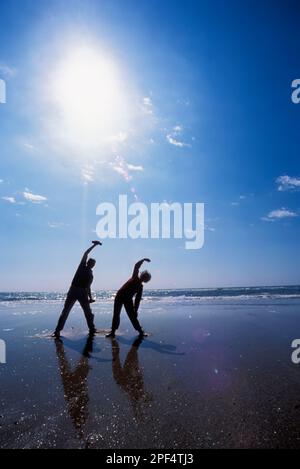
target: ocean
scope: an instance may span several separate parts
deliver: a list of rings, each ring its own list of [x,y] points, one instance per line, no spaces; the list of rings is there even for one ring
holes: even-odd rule
[[[190,300],[203,302],[217,300],[227,300],[244,301],[251,300],[294,299],[300,299],[300,285],[292,286],[268,286],[246,287],[212,288],[176,289],[161,289],[145,290],[144,295],[144,300],[149,301],[161,300],[181,302],[187,302]],[[0,292],[0,302],[54,302],[61,302],[65,297],[65,293],[57,292]],[[108,301],[113,299],[116,292],[112,290],[104,290],[95,292],[97,300],[104,300]]]

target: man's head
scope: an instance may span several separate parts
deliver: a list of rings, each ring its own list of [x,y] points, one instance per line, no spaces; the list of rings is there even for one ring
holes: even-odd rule
[[[96,264],[96,260],[95,260],[91,258],[90,258],[87,263],[87,266],[92,269],[94,268]]]
[[[140,280],[144,283],[148,283],[151,279],[151,274],[147,271],[143,271],[140,275]]]

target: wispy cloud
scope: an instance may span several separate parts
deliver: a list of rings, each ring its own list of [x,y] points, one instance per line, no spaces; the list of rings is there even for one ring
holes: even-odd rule
[[[48,226],[52,229],[57,229],[62,228],[70,226],[69,225],[62,222],[48,222]]]
[[[211,226],[205,225],[204,229],[207,231],[214,232],[217,230],[215,228]]]
[[[115,135],[113,135],[110,139],[112,143],[124,143],[128,140],[129,134],[128,136],[128,132],[121,131]]]
[[[142,107],[143,111],[147,114],[153,114],[153,106],[152,99],[149,97],[144,97],[143,100]]]
[[[23,147],[26,148],[24,149],[31,152],[36,150],[35,144],[34,146],[32,143],[31,143],[27,141],[23,143]]]
[[[234,207],[240,206],[240,205],[248,200],[252,197],[254,197],[254,193],[249,193],[251,194],[243,195],[239,195],[239,196],[237,200],[231,202],[230,205]]]
[[[112,165],[113,170],[119,174],[128,182],[132,180],[132,176],[131,176],[126,163],[124,159],[120,157],[117,157],[116,160]]]
[[[8,65],[2,62],[0,62],[0,72],[4,77],[11,78],[15,77],[17,73],[17,71],[15,68]]]
[[[143,172],[144,170],[143,166],[140,165],[136,165],[128,163],[126,161],[123,157],[117,156],[119,157],[116,157],[115,161],[111,163],[110,164],[113,170],[117,173],[128,183],[132,182],[133,177],[131,173],[138,172]],[[130,191],[135,199],[138,200],[138,197],[135,186],[131,186]]]
[[[183,127],[180,125],[175,125],[177,126],[173,127],[172,131],[166,135],[166,140],[167,138],[168,143],[174,146],[181,148],[187,147],[191,147],[191,144],[184,142],[181,137],[183,132]]]
[[[32,192],[24,191],[23,194],[24,199],[29,202],[34,203],[40,203],[44,202],[48,200],[45,196],[40,195],[31,193]]]
[[[287,175],[282,175],[284,176],[281,176],[276,179],[276,183],[278,184],[278,191],[293,191],[300,190],[300,178],[295,177],[291,177]]]
[[[167,135],[167,141],[172,145],[181,148],[187,147],[191,147],[191,145],[182,141],[179,140],[170,134]]]
[[[1,198],[3,199],[3,200],[11,204],[16,204],[16,201],[15,197],[12,197],[6,196]]]
[[[95,170],[93,166],[91,165],[87,165],[83,167],[81,173],[82,179],[85,185],[86,184],[94,182],[95,176]]]
[[[269,213],[268,215],[262,218],[262,220],[267,221],[274,221],[280,219],[286,219],[298,217],[298,214],[295,212],[287,209],[283,207],[284,208],[277,209],[270,212]]]
[[[177,103],[184,106],[190,106],[191,103],[189,99],[188,98],[186,99],[179,99],[178,98]]]
[[[127,164],[128,170],[134,172],[143,172],[144,170],[143,166],[139,165]]]
[[[134,172],[143,172],[144,170],[143,166],[139,165],[135,165],[127,163],[125,159],[122,157],[118,156],[113,163],[111,163],[113,170],[119,174],[128,182],[132,180],[132,175],[129,173]]]

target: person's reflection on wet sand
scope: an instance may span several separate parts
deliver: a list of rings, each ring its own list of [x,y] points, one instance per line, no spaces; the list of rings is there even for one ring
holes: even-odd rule
[[[138,350],[143,341],[143,337],[138,337],[132,345],[128,353],[123,366],[121,365],[120,354],[120,349],[118,341],[115,339],[111,339],[112,349],[112,356],[113,360],[112,367],[113,374],[115,381],[122,390],[127,394],[132,405],[134,416],[138,421],[142,421],[144,418],[144,409],[152,400],[151,394],[145,391],[143,374],[139,363]]]
[[[93,337],[89,336],[82,352],[82,355],[76,366],[73,370],[67,358],[65,351],[64,343],[59,339],[55,341],[60,373],[64,390],[64,394],[67,405],[68,412],[80,439],[84,439],[84,427],[89,416],[89,396],[87,382],[89,372],[91,368],[89,364],[90,355],[93,351]]]

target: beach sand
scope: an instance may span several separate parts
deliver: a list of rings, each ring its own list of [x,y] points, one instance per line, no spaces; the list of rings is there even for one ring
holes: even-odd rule
[[[140,319],[150,336],[139,344],[124,312],[117,341],[105,338],[102,332],[89,341],[83,315],[77,306],[72,312],[61,342],[49,338],[58,317],[62,304],[58,302],[14,302],[0,303],[0,337],[7,343],[7,363],[0,366],[0,448],[155,448],[159,449],[226,448],[300,448],[300,366],[291,363],[292,341],[300,336],[300,300],[278,300],[220,301],[148,301],[143,303]],[[111,320],[112,301],[100,302],[94,305],[97,327],[108,330]]]

